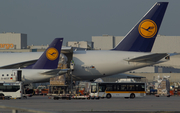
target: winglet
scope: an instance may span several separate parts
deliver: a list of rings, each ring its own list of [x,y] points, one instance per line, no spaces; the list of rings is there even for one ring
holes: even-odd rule
[[[63,40],[63,38],[55,38],[54,40],[45,51],[34,65],[31,66],[31,68],[32,69],[56,69],[58,65],[59,58],[62,46]],[[27,69],[30,68],[30,67],[25,68]]]
[[[111,50],[129,51],[150,52],[154,43],[155,39],[157,35],[163,18],[168,4],[168,2],[157,2],[143,17],[128,33],[122,41],[113,49]]]

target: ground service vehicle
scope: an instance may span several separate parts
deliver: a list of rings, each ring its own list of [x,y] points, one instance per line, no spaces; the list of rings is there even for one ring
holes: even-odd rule
[[[126,84],[125,82],[119,83],[108,83],[102,82],[104,83],[98,83],[95,82],[91,83],[91,91],[90,95],[92,99],[95,98],[102,98],[107,97],[105,98],[118,97],[123,97],[127,98],[131,97],[129,98],[141,97],[146,96],[146,84],[144,83],[132,82],[134,83],[127,82]]]
[[[48,92],[48,88],[47,90],[46,86],[38,86],[36,90],[35,88],[35,93],[36,95],[47,94]]]
[[[12,98],[22,98],[22,91],[23,87],[22,82],[17,81],[17,82],[8,83],[6,82],[0,82],[0,95],[3,96],[8,96]]]

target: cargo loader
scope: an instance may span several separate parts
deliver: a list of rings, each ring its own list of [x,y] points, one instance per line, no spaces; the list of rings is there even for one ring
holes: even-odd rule
[[[168,78],[170,78],[170,76],[166,77],[168,76],[164,76],[163,78],[158,77],[158,80],[157,80],[159,84],[158,83],[157,94],[154,96],[158,97],[161,96],[165,96],[170,97],[170,83]]]

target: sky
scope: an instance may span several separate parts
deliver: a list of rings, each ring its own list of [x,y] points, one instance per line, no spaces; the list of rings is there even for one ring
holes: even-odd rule
[[[125,36],[129,31],[142,17],[156,2],[162,2],[163,1],[152,0],[0,0],[0,33],[5,32],[11,32],[22,33],[27,34],[27,41],[28,45],[46,45],[51,43],[54,38],[60,37],[64,38],[63,45],[66,45],[66,42],[71,41],[91,41],[92,36],[101,36],[105,34],[116,36]],[[165,2],[169,2],[161,27],[158,33],[162,35],[173,36],[180,36],[180,0],[162,0]]]

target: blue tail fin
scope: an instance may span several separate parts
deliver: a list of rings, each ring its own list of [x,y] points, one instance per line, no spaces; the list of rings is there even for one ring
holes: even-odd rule
[[[31,69],[29,68],[34,69],[56,69],[58,65],[59,58],[62,46],[63,40],[63,38],[56,38],[49,46],[41,56],[34,65],[28,67],[25,69]]]
[[[157,2],[143,17],[137,24],[136,26],[131,29],[125,37],[113,50],[128,51],[133,51],[146,52],[150,52],[154,43],[156,37],[158,32],[163,18],[168,4],[168,2]]]

